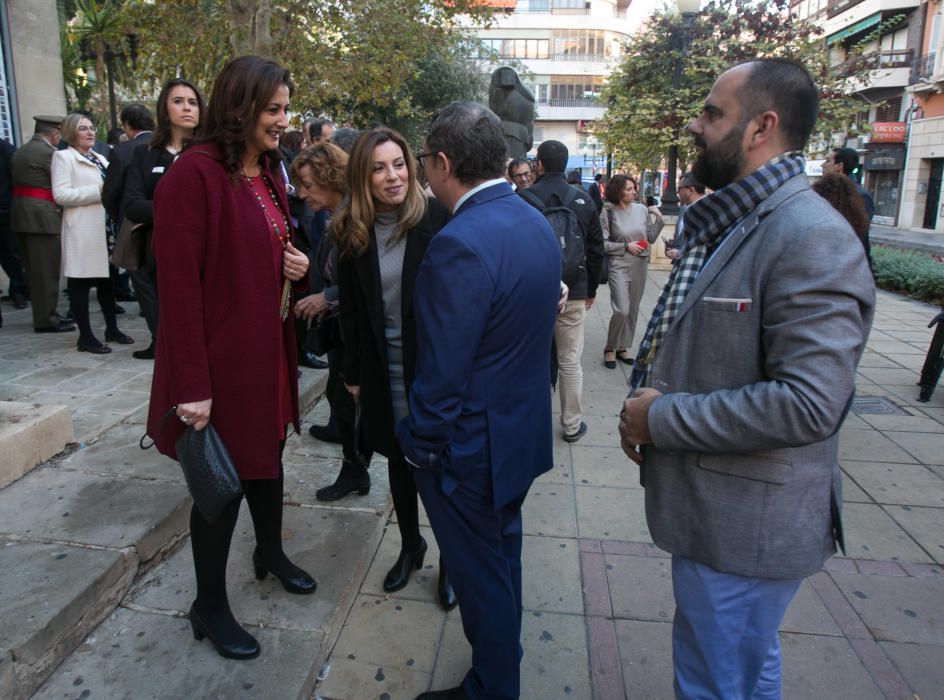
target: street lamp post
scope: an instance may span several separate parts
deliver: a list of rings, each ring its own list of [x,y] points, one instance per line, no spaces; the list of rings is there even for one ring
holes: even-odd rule
[[[673,91],[678,91],[681,86],[682,63],[688,51],[691,29],[696,15],[700,7],[700,0],[676,0],[682,19],[681,29],[674,32],[671,38],[672,49],[678,51],[673,68],[672,85]],[[667,159],[667,181],[666,188],[661,199],[661,211],[666,214],[677,214],[679,210],[676,186],[678,163],[678,148],[677,144],[678,132],[675,132],[675,139],[669,148]]]
[[[103,57],[107,74],[110,123],[112,130],[118,126],[117,110],[114,77],[114,63],[116,59],[122,59],[126,56],[122,47],[114,48],[107,40],[104,44]],[[138,35],[132,32],[123,35],[128,46],[128,56],[131,60],[132,67],[136,69],[136,63],[138,44]],[[97,57],[97,52],[86,39],[80,43],[80,54],[83,61],[94,61]]]

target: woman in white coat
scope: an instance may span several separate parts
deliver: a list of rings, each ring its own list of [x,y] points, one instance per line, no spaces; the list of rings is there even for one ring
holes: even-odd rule
[[[89,314],[89,291],[93,285],[106,322],[105,341],[129,344],[135,342],[117,328],[114,292],[109,276],[108,220],[101,198],[102,185],[108,161],[92,150],[95,140],[95,131],[89,119],[79,114],[70,114],[62,124],[62,137],[71,147],[56,152],[52,157],[51,172],[53,198],[63,209],[61,239],[63,273],[67,280],[73,314],[80,331],[77,347],[79,351],[103,354],[111,352],[110,347],[100,342],[92,332]]]

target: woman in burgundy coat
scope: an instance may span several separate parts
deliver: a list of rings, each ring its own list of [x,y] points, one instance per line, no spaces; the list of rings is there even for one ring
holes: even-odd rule
[[[286,558],[281,543],[283,480],[281,453],[289,423],[299,432],[296,346],[291,308],[291,284],[305,279],[309,260],[292,246],[284,182],[276,169],[279,138],[288,125],[287,113],[292,87],[289,73],[272,61],[246,55],[229,62],[215,82],[200,141],[186,150],[155,189],[153,244],[162,304],[147,430],[162,453],[176,459],[174,442],[188,426],[201,431],[211,420],[235,463],[251,513],[256,539],[253,562],[257,579],[273,573],[291,593],[314,593],[316,581]],[[228,604],[225,580],[226,563],[241,499],[235,499],[212,525],[194,507],[189,524],[198,591],[189,615],[196,640],[208,636],[220,654],[229,658],[253,658],[261,652],[258,642],[237,623]],[[162,420],[172,408],[180,421]]]

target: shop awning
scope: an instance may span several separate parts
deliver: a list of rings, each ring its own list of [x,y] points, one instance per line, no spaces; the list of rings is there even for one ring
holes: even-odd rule
[[[881,11],[839,31],[831,35],[826,38],[826,44],[830,46],[847,38],[881,23]]]

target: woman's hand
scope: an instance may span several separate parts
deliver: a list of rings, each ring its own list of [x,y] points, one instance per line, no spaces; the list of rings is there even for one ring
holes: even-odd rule
[[[648,208],[648,212],[658,218],[662,219],[662,214],[658,207],[654,205],[649,207]]]
[[[309,265],[309,261],[307,256],[296,249],[289,241],[283,253],[283,274],[287,280],[297,281],[305,277],[307,273]]]
[[[176,414],[181,421],[199,431],[206,427],[209,422],[212,399],[206,399],[206,400],[188,403],[178,404],[176,410]]]
[[[645,248],[642,246],[635,242],[630,242],[626,244],[626,251],[634,256],[638,256]]]
[[[299,318],[310,319],[323,313],[328,309],[328,303],[323,292],[322,292],[302,298],[295,303],[295,315]]]
[[[360,389],[359,385],[349,385],[345,382],[345,388],[351,395],[355,401],[359,400],[360,393]]]

